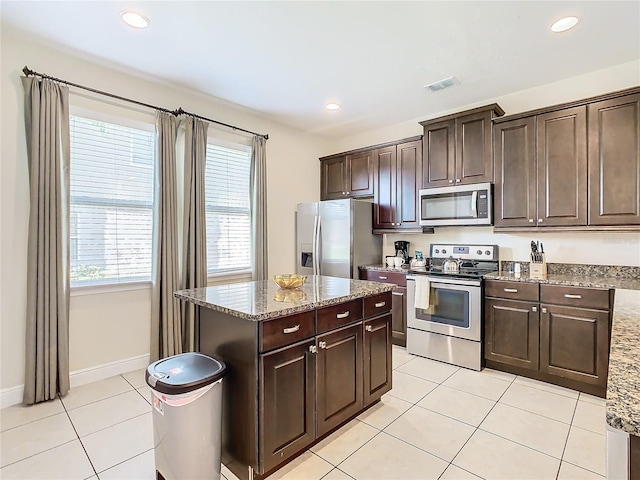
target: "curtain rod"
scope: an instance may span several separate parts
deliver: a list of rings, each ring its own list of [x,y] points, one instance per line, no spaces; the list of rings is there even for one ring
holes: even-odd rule
[[[198,118],[204,120],[236,130],[262,137],[267,141],[269,137],[268,134],[262,134],[254,132],[235,126],[222,122],[185,111],[180,107],[175,110],[171,110],[125,97],[81,85],[64,80],[34,71],[25,66],[22,70],[25,76],[36,76],[51,80],[98,94],[157,110],[169,113],[175,116],[186,115]]]

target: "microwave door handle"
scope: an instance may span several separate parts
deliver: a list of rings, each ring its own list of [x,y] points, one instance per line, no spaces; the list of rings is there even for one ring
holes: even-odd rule
[[[477,210],[478,190],[474,190],[472,193],[471,202],[471,208],[472,218],[476,218],[478,217]]]

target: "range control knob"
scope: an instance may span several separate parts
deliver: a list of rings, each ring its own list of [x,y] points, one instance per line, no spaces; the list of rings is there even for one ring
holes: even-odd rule
[[[438,254],[439,253],[439,249],[435,249],[435,253]]]
[[[485,253],[487,255],[491,255],[491,251],[490,250],[486,250]]]
[[[477,250],[477,255],[481,255],[482,253],[482,251],[481,250]]]
[[[446,249],[442,249],[442,253],[445,254],[447,253]]]

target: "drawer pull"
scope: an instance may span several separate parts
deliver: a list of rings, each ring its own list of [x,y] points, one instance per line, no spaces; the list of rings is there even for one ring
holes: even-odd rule
[[[389,277],[385,276],[379,276],[379,279],[381,280],[385,280]]]
[[[564,297],[570,299],[581,299],[582,297],[582,295],[578,294],[564,294]]]
[[[366,331],[371,332],[372,332],[373,328],[372,329],[372,325],[367,325],[365,328]]]
[[[382,302],[375,303],[375,307],[378,308],[384,307],[386,304],[386,302],[384,301]]]
[[[336,318],[340,319],[347,318],[350,314],[350,312],[349,311],[345,311],[347,312],[337,314],[336,317]]]
[[[300,324],[296,325],[296,326],[283,329],[283,333],[286,334],[288,334],[296,332],[300,329]]]
[[[322,349],[326,349],[326,342],[324,341],[320,341],[318,346]]]
[[[539,311],[536,309],[538,308],[534,306],[533,308],[532,306],[532,311],[535,312]]]
[[[517,293],[518,291],[517,289],[511,288],[503,288],[504,292],[511,293]]]
[[[392,295],[401,296],[404,294],[401,292],[392,292]]]
[[[542,313],[547,313],[547,308],[542,308]]]
[[[309,345],[309,352],[313,354],[317,353],[317,347],[315,345],[311,345],[310,347]]]

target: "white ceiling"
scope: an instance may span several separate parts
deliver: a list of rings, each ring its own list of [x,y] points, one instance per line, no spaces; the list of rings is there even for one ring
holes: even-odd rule
[[[340,137],[416,118],[428,118],[436,113],[640,58],[640,1],[423,1],[419,2],[311,1],[48,1],[0,1],[2,21],[67,50],[81,52],[166,81],[203,92],[258,111],[282,123],[328,137]],[[151,19],[150,27],[142,32],[123,25],[118,14],[123,9],[134,9]],[[575,29],[554,35],[548,27],[555,20],[570,13],[582,19]],[[449,76],[456,76],[462,84],[438,93],[427,92],[422,86]],[[344,106],[337,112],[326,111],[323,105],[332,100]],[[43,72],[65,78],[64,72]]]

